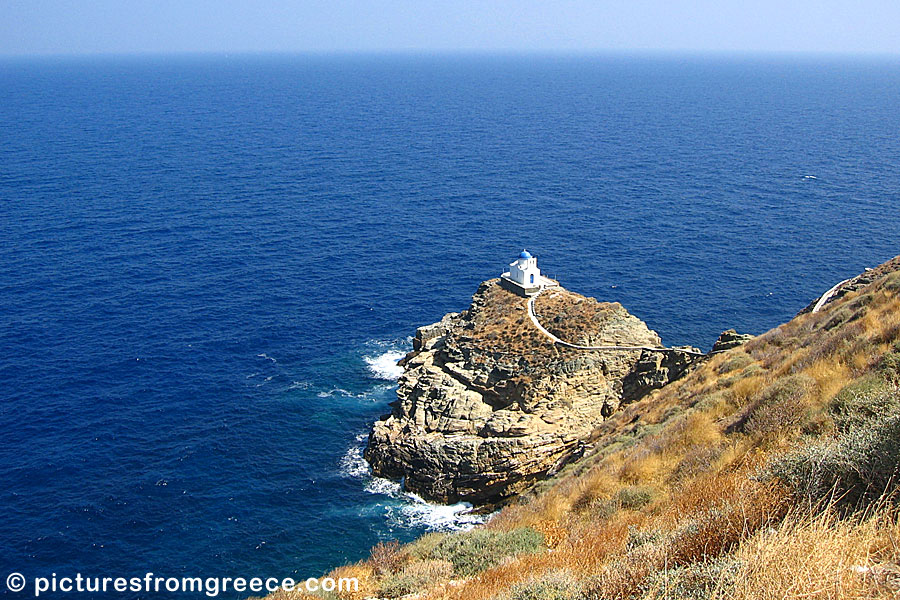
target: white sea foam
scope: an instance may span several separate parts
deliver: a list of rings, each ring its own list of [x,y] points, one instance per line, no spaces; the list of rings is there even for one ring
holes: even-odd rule
[[[366,433],[360,433],[355,438],[355,444],[349,448],[339,462],[341,475],[348,478],[361,479],[367,477],[370,473],[368,464],[363,457],[364,446],[362,444],[368,437]]]
[[[406,502],[395,515],[400,525],[413,528],[423,528],[430,531],[449,531],[469,529],[486,520],[486,515],[474,514],[472,505],[467,503],[459,503],[451,505],[436,504],[427,502],[415,494],[409,493],[402,493]]]
[[[402,494],[402,484],[398,482],[383,478],[377,477],[373,477],[365,484],[364,488],[368,493],[379,495],[386,495],[395,498],[400,498]]]
[[[385,507],[385,514],[389,522],[394,526],[405,528],[424,529],[428,531],[444,531],[467,530],[487,519],[486,515],[474,514],[472,505],[467,503],[459,503],[451,505],[444,505],[427,502],[418,495],[404,491],[402,483],[383,478],[371,476],[368,465],[362,457],[362,446],[354,446],[347,453],[341,463],[341,471],[346,476],[364,479],[368,478],[364,486],[364,490],[374,495],[388,496],[393,501]]]
[[[337,396],[349,397],[353,395],[350,392],[344,389],[340,388],[334,388],[328,391],[321,391],[317,393],[317,396],[321,398],[327,398]]]
[[[403,368],[396,363],[404,357],[404,352],[397,350],[390,350],[377,355],[363,357],[373,377],[385,380],[397,380],[403,372]]]
[[[275,377],[273,376],[267,376],[261,383],[257,384],[256,385],[257,388],[262,386],[271,381]]]
[[[269,357],[266,353],[262,353],[257,355],[257,357],[263,358],[272,361],[273,363],[277,363],[276,359],[272,357]]]

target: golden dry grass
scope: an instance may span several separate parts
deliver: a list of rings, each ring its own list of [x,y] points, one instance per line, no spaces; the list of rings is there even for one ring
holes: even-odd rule
[[[897,598],[900,593],[900,572],[897,568],[899,527],[897,519],[888,512],[880,513],[863,521],[838,519],[826,512],[811,517],[807,515],[791,515],[776,528],[757,534],[748,540],[734,553],[739,565],[734,584],[717,590],[716,598],[735,600],[832,599]]]
[[[528,526],[543,534],[547,551],[515,556],[467,580],[443,583],[421,597],[445,600],[494,600],[529,578],[563,571],[581,582],[591,598],[678,598],[672,593],[691,571],[724,559],[730,566],[729,577],[712,578],[707,596],[715,599],[848,598],[900,598],[900,528],[896,514],[885,509],[866,518],[839,519],[827,511],[791,512],[788,491],[757,476],[769,461],[813,435],[829,435],[827,408],[830,399],[850,381],[876,368],[881,357],[900,340],[900,276],[881,280],[826,306],[821,313],[805,314],[752,340],[742,348],[714,357],[682,379],[647,396],[611,416],[594,433],[595,450],[545,484],[495,515],[486,527],[506,531]],[[407,547],[377,550],[370,560],[340,571],[358,574],[364,598],[377,592],[379,578],[417,559]],[[756,433],[746,425],[754,410],[785,415],[797,421],[788,427],[778,426],[779,417]],[[515,317],[496,318],[497,333],[506,333],[521,325],[518,311]],[[570,297],[562,295],[541,306],[541,311],[565,310]],[[599,305],[577,315],[590,320],[609,308]],[[792,395],[778,396],[779,385],[798,384]],[[742,352],[734,367],[719,368]],[[537,341],[525,336],[523,345]],[[509,303],[525,303],[513,296]]]

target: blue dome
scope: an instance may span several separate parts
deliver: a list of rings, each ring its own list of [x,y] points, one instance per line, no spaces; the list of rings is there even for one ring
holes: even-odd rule
[[[523,249],[519,256],[520,259],[528,259],[532,258],[532,256],[527,250]]]

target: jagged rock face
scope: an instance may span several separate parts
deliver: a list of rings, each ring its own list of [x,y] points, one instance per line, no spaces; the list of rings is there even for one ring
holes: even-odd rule
[[[644,351],[631,371],[624,377],[622,387],[622,403],[634,401],[684,375],[687,371],[697,360],[696,356],[672,350],[668,352],[656,352]],[[696,351],[693,347],[689,350]]]
[[[751,334],[743,334],[737,333],[733,328],[722,332],[712,347],[711,352],[718,352],[728,350],[742,345],[756,337]]]
[[[440,322],[418,329],[413,350],[401,363],[404,367],[392,413],[373,425],[365,455],[377,475],[405,479],[406,488],[427,498],[448,502],[463,500],[487,504],[520,492],[538,479],[552,473],[579,454],[594,428],[625,401],[636,399],[643,391],[659,387],[684,370],[683,358],[667,359],[665,353],[654,357],[642,351],[594,352],[555,347],[528,319],[525,299],[503,289],[495,279],[481,284],[468,311],[446,315]],[[602,303],[559,288],[544,292],[535,303],[541,323],[560,338],[577,343],[659,346],[659,336],[618,304]]]

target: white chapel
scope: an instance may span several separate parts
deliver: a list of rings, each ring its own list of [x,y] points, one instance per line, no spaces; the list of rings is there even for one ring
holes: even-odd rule
[[[509,270],[501,275],[501,284],[508,289],[517,293],[525,295],[532,295],[538,293],[542,288],[558,286],[556,281],[542,276],[537,264],[537,258],[531,255],[527,250],[523,249],[517,260],[509,264]]]

